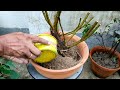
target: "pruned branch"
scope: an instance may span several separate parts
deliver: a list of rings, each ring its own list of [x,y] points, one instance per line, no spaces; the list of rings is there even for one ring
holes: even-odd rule
[[[49,30],[54,30],[54,28],[51,22],[47,11],[42,11],[44,17],[48,24],[49,24],[51,29]]]
[[[59,20],[61,13],[61,11],[57,11],[57,12],[54,17],[54,22],[53,26],[55,31],[57,31],[58,20]]]
[[[82,38],[78,41],[72,44],[71,46],[68,46],[68,48],[74,47],[73,46],[75,46],[81,42],[86,40],[89,37],[99,28],[100,25],[98,24],[98,22],[96,22],[92,25],[92,27],[86,32],[86,34],[82,36]],[[98,25],[97,24],[98,24]],[[97,25],[97,26],[96,26]]]
[[[70,35],[70,34],[74,34],[74,32],[77,32],[82,29],[81,28],[82,28],[86,25],[94,18],[92,17],[87,22],[86,21],[90,13],[88,12],[81,23],[81,17],[78,24],[78,26],[73,30],[71,32],[66,33],[65,35]],[[86,22],[86,23],[85,22]]]
[[[76,35],[76,34],[79,29],[79,28],[81,21],[81,17],[78,24],[78,25],[75,30],[72,31],[72,35],[65,43],[65,44],[69,42],[74,35]]]
[[[64,35],[68,35],[72,34],[78,30],[81,22],[81,18],[80,17],[79,22],[76,28],[70,32],[64,34]]]
[[[64,31],[61,23],[60,16],[58,19],[61,29],[63,37],[64,43],[65,45],[65,40]]]

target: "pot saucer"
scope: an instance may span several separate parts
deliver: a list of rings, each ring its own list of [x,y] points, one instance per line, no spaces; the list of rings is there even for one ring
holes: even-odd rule
[[[36,79],[50,79],[48,78],[47,78],[43,76],[39,73],[38,73],[34,67],[33,68],[32,64],[28,64],[27,67],[28,71],[33,78]],[[71,76],[71,77],[65,79],[77,79],[80,75],[83,69],[83,65],[78,71],[78,72]]]

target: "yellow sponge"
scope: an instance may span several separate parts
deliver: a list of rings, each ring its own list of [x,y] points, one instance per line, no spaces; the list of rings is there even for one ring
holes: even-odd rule
[[[35,43],[35,45],[41,52],[40,56],[38,56],[35,60],[35,62],[40,63],[44,63],[49,62],[54,59],[55,59],[58,53],[57,52],[57,42],[56,38],[51,35],[47,34],[39,34],[38,36],[51,42],[53,43],[51,45],[47,45],[39,43]]]

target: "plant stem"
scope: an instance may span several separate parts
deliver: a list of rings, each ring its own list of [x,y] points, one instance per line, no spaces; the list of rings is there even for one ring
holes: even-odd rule
[[[57,11],[57,12],[54,17],[54,22],[53,26],[55,31],[57,31],[57,28],[58,20],[61,14],[61,11]]]
[[[110,58],[114,55],[115,51],[120,43],[120,42],[116,44],[115,47],[112,52],[109,56]]]
[[[92,27],[89,29],[86,34],[82,36],[82,38],[80,40],[74,43],[71,46],[68,46],[68,48],[74,47],[73,46],[75,46],[81,42],[84,41],[87,39],[87,37],[90,37],[98,29],[99,25],[97,26],[96,29],[95,26],[98,24],[98,22],[96,22],[92,25]],[[95,29],[94,28],[95,28]],[[92,33],[91,33],[92,32]]]
[[[114,48],[117,43],[114,41],[112,43],[111,49],[108,51],[110,51]]]
[[[97,23],[95,29],[94,29],[90,32],[88,36],[86,36],[85,40],[94,34],[94,33],[99,27],[101,25]]]
[[[53,26],[54,30],[52,34],[54,36],[58,39],[56,40],[60,40],[60,37],[59,32],[57,27],[58,25],[58,21],[60,17],[61,13],[61,11],[57,11],[57,12],[54,16],[54,22]]]
[[[90,13],[88,12],[82,22],[81,23],[81,19],[80,17],[79,23],[76,29],[74,31],[73,29],[72,36],[68,39],[67,44],[71,39],[79,30],[90,22],[93,18],[93,17],[88,20],[88,22],[87,22],[86,21],[88,17]],[[83,23],[85,23],[86,22],[86,24]],[[84,25],[83,25],[83,24],[84,24]]]
[[[82,26],[83,27],[89,23],[94,17],[92,17],[87,21],[89,22],[85,22],[87,23]]]
[[[69,42],[71,39],[77,32],[79,28],[81,21],[81,17],[78,24],[78,25],[75,30],[72,31],[72,35],[65,43],[65,44]]]
[[[67,48],[64,44],[63,40],[61,40],[60,36],[57,29],[58,19],[59,21],[61,11],[58,11],[55,16],[54,21],[54,27],[52,24],[49,18],[47,11],[42,11],[43,14],[45,19],[50,26],[51,35],[52,35],[57,39],[58,43],[57,45],[58,49],[57,49],[59,54],[62,55],[60,52],[61,49],[66,49]]]
[[[88,17],[90,13],[88,12],[84,18],[83,21],[81,22],[81,17],[79,21],[79,23],[78,26],[73,30],[71,32],[66,33],[65,35],[70,35],[70,34],[73,34],[74,32],[77,32],[86,25],[93,19],[93,17],[88,20],[87,23],[86,20]],[[82,23],[80,24],[80,22]],[[86,22],[86,23],[85,22]],[[85,23],[85,24],[84,23]],[[83,24],[84,24],[84,25]]]
[[[80,23],[81,23],[81,19],[80,17],[79,22],[76,28],[70,32],[64,34],[64,35],[68,35],[72,34],[79,29]]]
[[[83,27],[82,26],[86,21],[86,20],[90,14],[89,12],[88,12],[83,20],[80,25],[79,28]]]
[[[82,36],[81,41],[84,41],[86,37],[87,37],[91,34],[89,33],[92,32],[95,27],[98,23],[97,20],[92,26],[86,33],[86,34]]]
[[[105,48],[104,38],[103,40],[103,35],[104,34],[100,35],[102,40],[103,45]]]
[[[65,45],[65,41],[64,30],[63,30],[61,22],[60,17],[58,19],[61,29],[64,41],[64,43]]]
[[[51,29],[50,30],[54,30],[54,28],[49,18],[48,13],[47,11],[42,11],[44,17],[48,24],[49,24]],[[51,31],[51,32],[52,32],[53,31]]]
[[[109,50],[110,52],[115,45],[116,43],[114,40],[112,43],[111,49]],[[116,36],[115,35],[115,37],[116,37]]]

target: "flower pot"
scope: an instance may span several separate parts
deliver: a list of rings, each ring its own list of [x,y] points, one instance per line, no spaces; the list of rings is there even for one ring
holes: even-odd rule
[[[86,61],[88,59],[89,53],[89,49],[86,43],[84,41],[82,42],[81,43],[77,45],[78,49],[78,52],[81,56],[81,61],[76,65],[67,69],[57,70],[48,69],[43,67],[39,65],[33,61],[30,61],[31,63],[38,72],[42,75],[50,79],[64,79],[69,77],[76,73],[83,65]],[[72,40],[74,41],[78,41],[80,38],[81,37],[75,36],[74,36]],[[65,35],[67,36],[64,38],[68,39],[70,36]]]
[[[119,52],[115,51],[114,56],[115,54],[118,58],[119,62],[119,67],[114,69],[104,67],[98,64],[93,60],[92,55],[96,52],[105,52],[110,50],[110,48],[108,47],[105,48],[100,46],[96,46],[90,50],[90,54],[89,54],[91,62],[91,69],[95,75],[101,78],[105,78],[113,74],[119,70],[120,70],[120,56]]]

